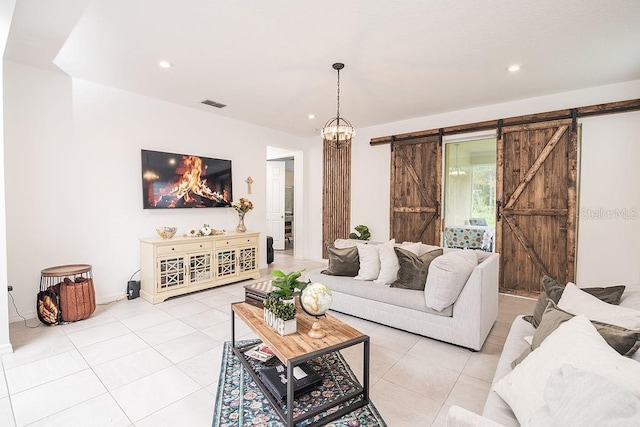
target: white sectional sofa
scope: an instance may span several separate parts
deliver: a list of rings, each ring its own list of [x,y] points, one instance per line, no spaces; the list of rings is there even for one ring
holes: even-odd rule
[[[545,385],[544,398],[557,400],[559,395],[574,400],[557,403],[561,406],[563,415],[570,417],[570,421],[555,421],[550,423],[549,419],[532,418],[531,425],[581,425],[602,425],[603,421],[594,417],[602,417],[613,423],[608,425],[640,425],[640,404],[639,387],[634,386],[640,378],[640,350],[627,356],[618,355],[613,349],[613,355],[609,355],[611,361],[623,361],[628,359],[639,365],[627,364],[625,375],[630,376],[632,387],[630,394],[635,394],[635,416],[633,406],[627,399],[624,404],[622,398],[607,402],[602,398],[607,383],[586,386],[581,382],[579,393],[557,393],[560,382],[556,375],[555,391],[549,388],[551,380],[542,379]],[[446,421],[449,427],[513,427],[521,425],[511,407],[500,396],[496,390],[496,384],[514,370],[512,363],[530,345],[524,338],[533,336],[536,331],[533,325],[525,320],[522,314],[514,320],[504,345],[494,377],[491,390],[485,404],[482,416],[456,406],[451,407]],[[619,307],[638,310],[637,317],[640,322],[640,285],[627,285],[619,303]],[[546,351],[553,344],[557,351],[552,357],[564,368],[569,365],[573,368],[588,371],[587,367],[583,366],[567,352],[563,352],[555,342],[547,345]],[[603,363],[597,357],[596,346],[588,346],[582,353],[596,365],[612,371],[616,370],[613,362]],[[534,370],[531,380],[531,384],[544,375],[540,370]],[[608,374],[600,372],[599,376],[609,382]],[[511,381],[513,387],[519,387],[515,379]],[[542,349],[538,347],[527,358]],[[519,404],[526,403],[527,399],[521,398]],[[570,390],[570,385],[564,384],[565,390]],[[549,340],[557,331],[544,339]],[[579,336],[577,342],[586,341]],[[604,415],[610,410],[613,415]],[[623,396],[632,401],[633,397]],[[580,344],[572,343],[568,347]],[[615,417],[617,422],[610,421]],[[626,411],[623,415],[618,411]],[[604,343],[605,348],[610,348]]]
[[[440,311],[427,307],[425,300],[425,291],[395,288],[369,280],[357,280],[353,277],[335,276],[323,274],[324,267],[306,273],[306,281],[325,283],[332,291],[333,297],[332,310],[351,315],[474,350],[480,350],[497,317],[498,309],[498,283],[499,255],[494,253],[481,253],[479,257],[479,262],[472,271],[461,292],[453,304]],[[461,250],[444,248],[444,253]]]

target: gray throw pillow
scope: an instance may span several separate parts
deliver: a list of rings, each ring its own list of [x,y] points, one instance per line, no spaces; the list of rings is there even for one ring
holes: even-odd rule
[[[343,276],[354,277],[358,274],[359,268],[359,257],[357,247],[351,247],[340,249],[336,248],[332,245],[328,245],[327,248],[329,259],[329,267],[321,272],[324,274],[338,276]]]
[[[391,287],[416,290],[424,290],[428,273],[429,266],[435,258],[443,254],[443,249],[438,249],[431,251],[419,256],[410,251],[396,247],[394,249],[399,261],[399,269],[396,281],[390,285]]]
[[[611,347],[623,356],[630,356],[634,354],[640,346],[640,330],[631,330],[618,326],[596,321],[591,321],[599,333]],[[540,323],[533,336],[531,346],[526,349],[519,357],[512,362],[512,367],[514,367],[527,357],[532,351],[539,347],[544,340],[563,323],[574,317],[574,315],[558,308],[554,301],[549,301]]]
[[[550,299],[557,305],[566,286],[545,275],[542,279],[542,284],[544,291],[540,294],[532,316],[525,316],[525,320],[529,322],[537,328],[540,323],[543,314]],[[619,286],[583,288],[580,289],[609,304],[618,305],[625,290],[624,284]]]

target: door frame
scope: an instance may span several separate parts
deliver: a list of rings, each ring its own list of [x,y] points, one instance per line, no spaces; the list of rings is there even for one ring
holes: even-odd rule
[[[306,258],[306,246],[300,243],[305,241],[306,236],[305,232],[304,221],[305,214],[304,209],[304,152],[301,150],[293,150],[286,148],[269,145],[267,148],[267,157],[264,161],[272,160],[276,160],[293,157],[294,163],[294,222],[293,226],[294,244],[293,246],[295,258]],[[273,149],[273,153],[269,154],[270,148]]]
[[[285,200],[286,178],[286,160],[271,159],[267,161],[267,189],[266,193],[267,199],[267,223],[266,232],[273,237],[273,250],[285,250]],[[277,170],[280,174],[278,181],[280,184],[277,189],[274,183],[274,174]],[[281,223],[281,227],[275,226],[278,222],[277,214]],[[274,191],[280,196],[276,202]],[[276,204],[279,206],[274,206]]]
[[[441,211],[442,213],[440,218],[441,224],[441,236],[440,240],[444,245],[444,233],[445,221],[446,205],[445,194],[446,196],[445,180],[447,172],[445,168],[446,162],[446,144],[461,144],[467,142],[472,142],[478,140],[495,139],[497,145],[497,130],[482,130],[484,131],[471,132],[462,134],[446,135],[443,136],[442,144],[441,175]],[[494,253],[496,250],[495,239],[494,241]],[[497,166],[497,156],[496,158],[496,168]],[[497,181],[497,174],[496,176],[496,183]]]

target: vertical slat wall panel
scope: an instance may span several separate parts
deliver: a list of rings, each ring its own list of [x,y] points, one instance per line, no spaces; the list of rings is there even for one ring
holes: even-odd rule
[[[339,148],[332,147],[329,143],[324,143],[323,150],[323,238],[322,247],[323,258],[327,258],[326,245],[331,243],[338,238],[348,238],[350,230],[351,152],[351,145]]]

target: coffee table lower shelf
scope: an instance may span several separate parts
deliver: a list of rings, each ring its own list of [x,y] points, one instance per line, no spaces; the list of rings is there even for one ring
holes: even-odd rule
[[[295,357],[287,358],[285,364],[287,372],[287,378],[293,378],[293,371],[295,367],[314,358],[338,351],[345,348],[362,343],[363,347],[363,385],[356,384],[354,390],[326,403],[305,412],[294,418],[294,400],[293,381],[287,381],[286,406],[282,406],[263,383],[258,374],[250,364],[243,352],[256,345],[236,346],[235,335],[235,321],[236,309],[233,304],[232,308],[231,329],[233,352],[258,386],[286,426],[292,427],[299,423],[314,417],[340,405],[344,405],[336,411],[306,425],[311,426],[324,425],[357,409],[366,406],[369,402],[369,368],[370,346],[369,337],[363,334],[340,343],[323,347],[314,351],[310,351]],[[244,318],[240,315],[241,319],[250,326],[262,341],[266,341],[260,332],[259,328],[254,327],[249,319]],[[345,404],[350,401],[354,402],[350,404]]]

